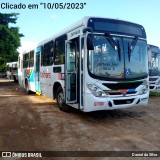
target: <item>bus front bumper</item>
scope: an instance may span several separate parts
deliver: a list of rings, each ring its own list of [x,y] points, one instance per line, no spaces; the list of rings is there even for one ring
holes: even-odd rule
[[[144,105],[146,106],[148,104],[149,92],[145,93],[147,94],[133,96],[115,97],[114,98],[108,97],[96,97],[92,94],[86,94],[85,97],[84,102],[84,106],[83,110],[84,112],[88,112],[100,110],[111,110],[125,108],[136,106]]]

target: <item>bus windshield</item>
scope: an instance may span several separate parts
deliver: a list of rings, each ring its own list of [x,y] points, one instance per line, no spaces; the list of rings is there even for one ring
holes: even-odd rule
[[[149,66],[149,75],[152,76],[156,76],[160,75],[160,54],[152,54],[152,58],[151,63]]]
[[[147,49],[147,45],[146,41],[138,39],[135,44],[134,49],[133,48],[132,52],[130,48],[133,41],[133,38],[129,38],[119,37],[114,36],[112,37],[119,47],[119,50],[116,50],[111,44],[105,35],[95,35],[97,34],[93,35],[94,43],[94,50],[89,50],[88,53],[88,70],[90,75],[98,79],[102,79],[106,80],[113,79],[117,80],[120,79],[127,80],[145,78],[148,76],[148,60]]]

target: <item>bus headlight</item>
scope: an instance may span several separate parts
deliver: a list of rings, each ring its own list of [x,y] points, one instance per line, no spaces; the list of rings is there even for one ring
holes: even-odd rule
[[[143,86],[140,91],[139,94],[146,94],[147,93],[149,89],[148,90],[148,85],[147,84]]]
[[[102,91],[97,91],[96,94],[97,98],[98,97],[102,96]]]
[[[106,96],[106,94],[98,87],[92,84],[87,84],[88,89],[92,92],[93,95],[97,97]]]

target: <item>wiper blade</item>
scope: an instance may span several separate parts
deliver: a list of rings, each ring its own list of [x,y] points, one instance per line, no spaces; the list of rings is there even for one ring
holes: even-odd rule
[[[118,51],[119,60],[121,60],[120,51],[121,53],[120,46],[119,42],[118,40],[118,44],[109,33],[105,33],[105,35],[108,41],[113,48],[114,50]]]
[[[135,38],[133,38],[131,43],[130,46],[128,41],[128,57],[130,63],[131,54],[133,51],[136,45],[138,39],[137,35]]]
[[[105,35],[108,41],[114,49],[114,50],[118,50],[118,46],[116,42],[113,38],[109,33],[105,33]]]

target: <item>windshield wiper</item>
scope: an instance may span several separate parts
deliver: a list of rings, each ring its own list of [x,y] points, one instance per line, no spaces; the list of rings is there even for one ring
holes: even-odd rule
[[[130,63],[131,54],[133,51],[136,45],[138,39],[137,35],[135,38],[133,38],[131,43],[130,46],[128,41],[128,57]]]
[[[109,33],[105,33],[105,35],[108,41],[115,51],[116,50],[118,52],[119,60],[121,61],[120,51],[121,52],[119,41],[118,40],[118,44]]]

